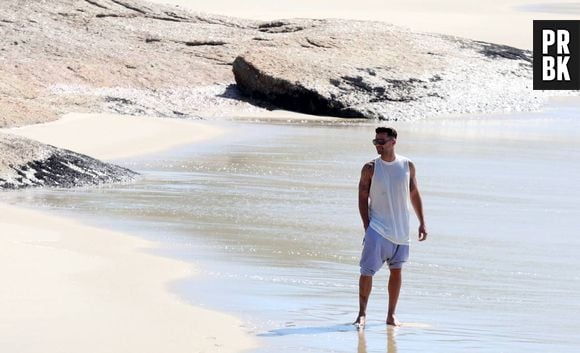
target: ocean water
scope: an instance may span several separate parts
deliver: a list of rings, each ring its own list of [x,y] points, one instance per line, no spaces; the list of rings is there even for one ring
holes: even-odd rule
[[[372,144],[376,122],[219,122],[230,131],[220,139],[151,156],[119,162],[142,173],[141,179],[131,184],[69,190],[36,190],[2,193],[3,201],[75,217],[96,225],[120,230],[160,242],[157,254],[193,262],[199,275],[168,284],[168,288],[193,304],[231,313],[244,319],[244,329],[259,338],[262,346],[254,352],[431,352],[542,352],[546,351],[577,352],[580,348],[580,255],[580,106],[560,103],[538,113],[452,118],[393,124],[399,131],[397,152],[415,161],[430,236],[426,242],[412,241],[410,261],[405,265],[398,315],[404,326],[395,328],[385,326],[387,300],[386,285],[388,272],[385,268],[376,275],[367,313],[368,327],[359,333],[350,325],[358,310],[358,263],[363,232],[357,208],[357,185],[362,165],[375,156]],[[413,217],[412,230],[418,225]]]

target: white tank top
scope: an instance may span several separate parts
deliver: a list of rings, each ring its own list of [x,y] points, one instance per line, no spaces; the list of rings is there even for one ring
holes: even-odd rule
[[[370,201],[369,210],[370,222],[369,226],[385,238],[396,244],[405,245],[410,243],[409,230],[409,184],[410,182],[409,159],[397,154],[395,160],[391,162],[385,162],[379,157],[374,160],[374,170],[369,194]]]

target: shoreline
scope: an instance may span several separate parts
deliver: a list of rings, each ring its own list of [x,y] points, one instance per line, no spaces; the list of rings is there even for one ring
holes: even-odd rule
[[[5,230],[0,237],[3,252],[4,269],[18,268],[23,270],[4,272],[14,289],[2,296],[4,305],[0,305],[0,313],[4,314],[9,340],[4,344],[13,351],[36,352],[42,345],[48,352],[73,351],[97,339],[105,344],[117,343],[117,347],[94,346],[83,350],[98,352],[121,350],[129,351],[138,349],[142,352],[166,350],[173,352],[188,351],[188,342],[203,345],[199,350],[226,352],[237,352],[257,347],[256,340],[242,332],[240,319],[230,315],[198,308],[170,289],[171,283],[192,278],[195,282],[195,269],[190,263],[150,253],[158,243],[144,240],[137,234],[120,233],[83,225],[66,217],[53,216],[43,212],[23,209],[0,202],[1,221]],[[41,128],[51,127],[51,134],[57,127],[69,129],[66,125],[77,120],[65,120],[60,123],[43,124]],[[98,134],[92,134],[93,140],[85,139],[84,143],[98,151]],[[139,125],[151,117],[134,117],[126,121]],[[28,336],[37,337],[28,347],[21,346]],[[170,124],[172,119],[153,119],[157,124]],[[206,123],[185,120],[186,124],[198,127]],[[280,110],[278,118],[285,120],[292,119]],[[194,143],[205,136],[188,135]],[[102,332],[102,327],[109,327],[114,332]],[[565,97],[561,99],[573,103],[575,98]],[[163,344],[169,341],[176,342],[174,347]],[[102,124],[111,130],[111,123]],[[543,110],[550,108],[548,104],[543,106]],[[125,346],[134,343],[136,348]],[[125,337],[136,337],[134,341]],[[340,122],[344,119],[331,119]]]
[[[37,141],[91,156],[103,160],[110,160],[126,158],[155,153],[182,145],[216,138],[225,133],[224,129],[214,126],[204,121],[200,121],[171,118],[162,118],[146,116],[133,116],[105,113],[69,113],[54,121],[12,128],[0,129],[0,131],[32,139]]]
[[[81,351],[90,352],[132,351],[147,352],[190,352],[193,350],[211,352],[239,352],[258,347],[257,340],[244,331],[240,319],[230,315],[194,306],[168,289],[171,282],[195,276],[195,269],[190,263],[149,253],[159,244],[130,234],[98,228],[83,224],[68,217],[8,204],[0,200],[0,220],[3,230],[0,236],[2,273],[11,287],[1,293],[0,313],[3,317],[5,338],[1,344],[7,351],[36,352],[41,349],[48,352]],[[146,117],[117,117],[101,114],[69,114],[65,118],[53,122],[14,129],[16,133],[100,158],[117,159],[157,152],[182,145],[215,138],[225,133],[224,129],[195,121],[178,121]],[[95,132],[97,123],[106,134]]]

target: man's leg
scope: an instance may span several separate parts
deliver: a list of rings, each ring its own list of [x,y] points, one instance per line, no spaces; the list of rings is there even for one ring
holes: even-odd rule
[[[372,286],[372,276],[383,266],[383,260],[380,255],[380,249],[377,244],[377,241],[384,238],[371,228],[369,227],[365,235],[363,248],[359,265],[360,265],[359,292],[359,314],[354,324],[359,324],[359,328],[365,324],[366,309]]]
[[[355,324],[365,325],[364,321],[366,316],[366,309],[368,301],[372,288],[372,276],[361,275],[359,279],[359,312]]]
[[[389,325],[399,326],[400,324],[395,315],[396,308],[398,301],[399,296],[402,282],[402,269],[390,269],[390,274],[388,283],[389,303],[388,308],[388,312],[386,322]]]

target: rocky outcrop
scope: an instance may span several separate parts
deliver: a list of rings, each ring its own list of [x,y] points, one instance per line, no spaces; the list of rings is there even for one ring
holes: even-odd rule
[[[110,164],[104,163],[90,157],[67,150],[44,144],[28,139],[7,134],[0,134],[0,185],[0,189],[16,189],[41,186],[54,187],[68,187],[115,182],[125,182],[133,180],[137,174],[125,168]]]
[[[12,127],[53,120],[65,112],[119,112],[124,114],[195,118],[216,115],[227,115],[239,109],[260,109],[240,100],[228,87],[234,83],[231,67],[234,57],[255,42],[251,37],[260,32],[254,22],[187,12],[171,7],[147,4],[142,1],[118,0],[80,0],[34,1],[2,0],[0,4],[0,78],[0,127]],[[213,112],[206,116],[205,107],[205,101],[213,101]]]
[[[315,27],[305,28],[295,37],[293,42],[281,47],[252,49],[235,58],[233,70],[238,87],[249,96],[261,99],[283,108],[310,114],[378,119],[417,119],[439,114],[480,113],[535,109],[542,101],[545,94],[531,91],[532,75],[531,52],[509,47],[446,36],[412,32],[382,23],[328,20]]]
[[[16,126],[51,120],[66,112],[116,112],[126,114],[177,117],[197,117],[230,116],[241,110],[259,111],[258,98],[271,105],[313,114],[388,119],[412,119],[444,113],[486,112],[537,109],[545,97],[544,93],[531,91],[530,53],[513,48],[446,36],[411,32],[403,28],[377,22],[296,19],[264,22],[193,13],[174,7],[155,5],[133,0],[83,0],[33,1],[3,0],[0,4],[0,77],[0,126]],[[247,93],[245,98],[238,88]]]

